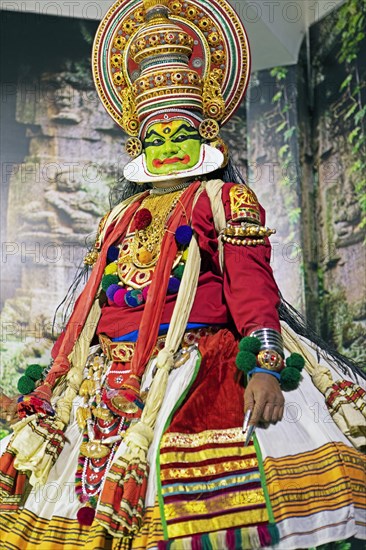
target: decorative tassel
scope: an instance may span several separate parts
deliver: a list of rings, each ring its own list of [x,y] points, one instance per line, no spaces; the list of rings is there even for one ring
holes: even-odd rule
[[[248,528],[250,544],[251,546],[249,547],[254,548],[259,548],[261,547],[260,542],[259,535],[256,527],[253,526]]]
[[[241,529],[235,529],[235,549],[237,550],[241,549],[240,550],[244,549],[242,545]]]
[[[171,550],[209,550],[251,550],[275,545],[279,543],[279,532],[276,524],[263,524],[257,526],[241,528],[202,534],[197,534],[189,537],[176,539],[168,541],[160,541],[158,544],[158,550],[163,550],[171,548]]]
[[[248,528],[243,528],[239,531],[241,531],[241,540],[242,548],[243,550],[247,550],[251,549],[251,543],[249,535],[249,531]]]
[[[220,550],[223,548],[225,548],[226,536],[226,531],[220,531],[217,533],[218,537],[218,550]]]
[[[212,545],[213,550],[220,550],[219,546],[218,533],[216,532],[209,534],[209,539]]]
[[[271,536],[269,531],[267,525],[258,525],[258,527],[257,528],[261,546],[263,547],[270,546],[271,544]]]
[[[198,535],[194,535],[192,536],[191,545],[192,550],[202,550],[202,547],[201,536],[199,533]]]
[[[278,526],[274,523],[269,523],[268,526],[268,530],[270,534],[271,538],[271,545],[275,545],[279,543],[280,539],[280,534],[278,528]]]
[[[230,550],[236,550],[235,547],[235,534],[233,530],[228,530],[226,534],[226,539],[227,549]]]
[[[210,539],[208,534],[203,534],[201,539],[202,541],[202,550],[213,550],[212,543],[211,545]]]

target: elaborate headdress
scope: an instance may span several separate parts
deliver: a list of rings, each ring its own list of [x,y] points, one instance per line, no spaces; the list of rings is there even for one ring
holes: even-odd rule
[[[241,102],[248,84],[250,69],[249,46],[245,30],[239,18],[227,0],[118,0],[109,10],[100,25],[95,39],[93,53],[93,71],[96,87],[101,100],[110,115],[131,137],[126,144],[131,156],[139,156],[141,149],[139,138],[143,139],[149,126],[154,122],[174,117],[185,118],[200,130],[201,136],[215,147],[222,148],[222,143],[218,137],[219,127],[227,121]]]

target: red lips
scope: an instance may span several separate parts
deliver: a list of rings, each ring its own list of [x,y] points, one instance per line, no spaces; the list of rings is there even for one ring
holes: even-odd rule
[[[155,168],[159,168],[167,164],[173,164],[177,163],[188,164],[190,160],[190,156],[186,154],[183,158],[175,157],[168,158],[163,160],[158,159],[154,159],[152,163]]]

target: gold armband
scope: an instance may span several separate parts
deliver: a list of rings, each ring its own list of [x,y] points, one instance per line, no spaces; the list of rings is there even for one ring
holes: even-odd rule
[[[265,244],[265,238],[275,233],[275,230],[261,226],[260,208],[259,203],[255,194],[249,187],[244,184],[234,184],[230,189],[229,193],[231,218],[226,227],[222,233],[222,241],[228,243],[243,246],[253,246]]]
[[[267,227],[245,223],[238,225],[233,225],[228,222],[227,226],[224,230],[222,240],[227,243],[244,246],[254,246],[265,243],[265,237],[268,237],[276,232],[276,231]]]

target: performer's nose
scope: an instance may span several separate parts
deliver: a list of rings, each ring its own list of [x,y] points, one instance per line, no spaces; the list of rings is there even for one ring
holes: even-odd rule
[[[168,154],[174,153],[178,152],[178,149],[177,144],[173,143],[171,140],[167,140],[165,143],[165,152]]]

